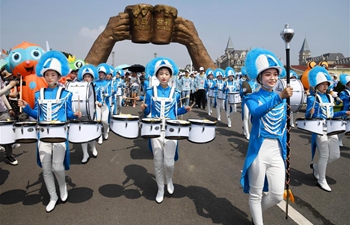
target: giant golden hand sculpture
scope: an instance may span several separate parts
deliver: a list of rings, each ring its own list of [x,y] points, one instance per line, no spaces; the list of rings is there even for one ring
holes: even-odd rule
[[[135,43],[151,43],[160,45],[169,44],[171,42],[175,42],[186,46],[192,60],[194,67],[197,69],[202,66],[206,68],[211,68],[215,70],[216,66],[210,57],[206,49],[198,35],[198,33],[192,21],[187,20],[181,17],[177,17],[177,9],[173,7],[165,5],[158,5],[154,6],[147,4],[138,4],[136,5],[131,5],[126,7],[124,11],[116,16],[110,18],[103,32],[98,36],[85,59],[85,62],[96,65],[103,62],[106,62],[116,42],[126,40],[130,40]]]

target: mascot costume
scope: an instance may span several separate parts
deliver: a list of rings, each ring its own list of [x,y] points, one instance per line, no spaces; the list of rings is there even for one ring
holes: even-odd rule
[[[22,77],[22,90],[20,90],[22,93],[22,99],[26,101],[33,109],[34,106],[34,93],[44,87],[48,86],[46,82],[42,77],[37,77],[35,69],[37,64],[39,60],[44,53],[44,51],[41,47],[36,44],[31,43],[27,42],[23,42],[16,46],[11,49],[8,55],[5,59],[7,61],[6,70],[12,73],[13,75]]]

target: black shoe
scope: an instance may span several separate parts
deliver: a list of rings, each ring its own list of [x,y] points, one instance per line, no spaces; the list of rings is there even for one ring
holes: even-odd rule
[[[8,161],[10,164],[15,166],[18,165],[18,161],[13,157],[10,155],[9,156],[5,156],[5,157]]]

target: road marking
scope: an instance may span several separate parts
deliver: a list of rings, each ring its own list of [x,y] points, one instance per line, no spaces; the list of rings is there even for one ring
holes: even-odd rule
[[[301,225],[313,225],[313,224],[297,211],[290,205],[288,207],[288,216],[298,224]],[[277,204],[281,210],[285,212],[286,206],[286,201],[284,200]]]

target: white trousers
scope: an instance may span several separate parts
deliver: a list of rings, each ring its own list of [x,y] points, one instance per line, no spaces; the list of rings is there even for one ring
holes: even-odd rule
[[[151,139],[151,143],[154,157],[154,161],[155,175],[158,188],[159,189],[164,188],[164,172],[166,173],[165,174],[167,185],[172,179],[174,169],[174,165],[175,163],[174,158],[177,144],[177,140],[170,140],[165,138],[165,131],[162,131],[160,137]]]
[[[319,175],[319,181],[324,181],[326,178],[326,172],[327,164],[328,164],[340,158],[340,150],[339,146],[338,137],[337,135],[327,136],[327,132],[324,132],[322,136],[318,135],[316,139],[316,145],[319,152],[319,159],[317,164],[314,164],[314,168],[316,165],[316,170],[318,171]]]
[[[208,92],[207,94],[207,105],[208,115],[211,115],[212,111],[212,108],[214,104],[214,100],[216,99],[209,97]]]
[[[109,126],[108,120],[109,118],[109,108],[105,105],[104,105],[101,107],[96,106],[97,121],[101,121],[101,122],[103,126],[103,133],[106,134],[107,134]]]
[[[262,145],[256,158],[248,170],[249,188],[249,203],[250,209],[253,219],[255,225],[262,225],[263,223],[262,211],[267,209],[277,204],[283,200],[283,196],[285,183],[285,166],[282,158],[281,149],[277,139],[265,139]],[[263,189],[265,177],[267,177],[269,192],[263,196]]]
[[[66,142],[58,143],[49,143],[40,141],[38,142],[39,150],[39,155],[42,166],[43,176],[46,187],[50,196],[50,200],[58,200],[53,173],[54,173],[59,184],[60,190],[64,190],[66,184],[65,181],[65,169],[63,164],[65,156],[66,146]]]
[[[231,115],[235,112],[237,112],[237,105],[235,104],[229,104],[228,100],[225,101],[226,107],[226,114],[227,120],[229,125],[231,125],[231,119],[232,119]],[[231,113],[231,108],[230,108],[232,105],[232,111]]]
[[[223,109],[225,100],[223,100],[216,98],[216,106],[217,116],[218,120],[221,119],[221,110]]]
[[[96,141],[94,139],[93,141],[82,143],[81,144],[82,149],[83,153],[83,159],[85,159],[89,158],[88,149],[88,144],[90,147],[92,152],[93,151],[96,149],[95,144]]]
[[[116,96],[117,99],[111,107],[110,113],[112,117],[112,115],[117,115],[121,114],[122,106],[122,97],[124,96]]]

